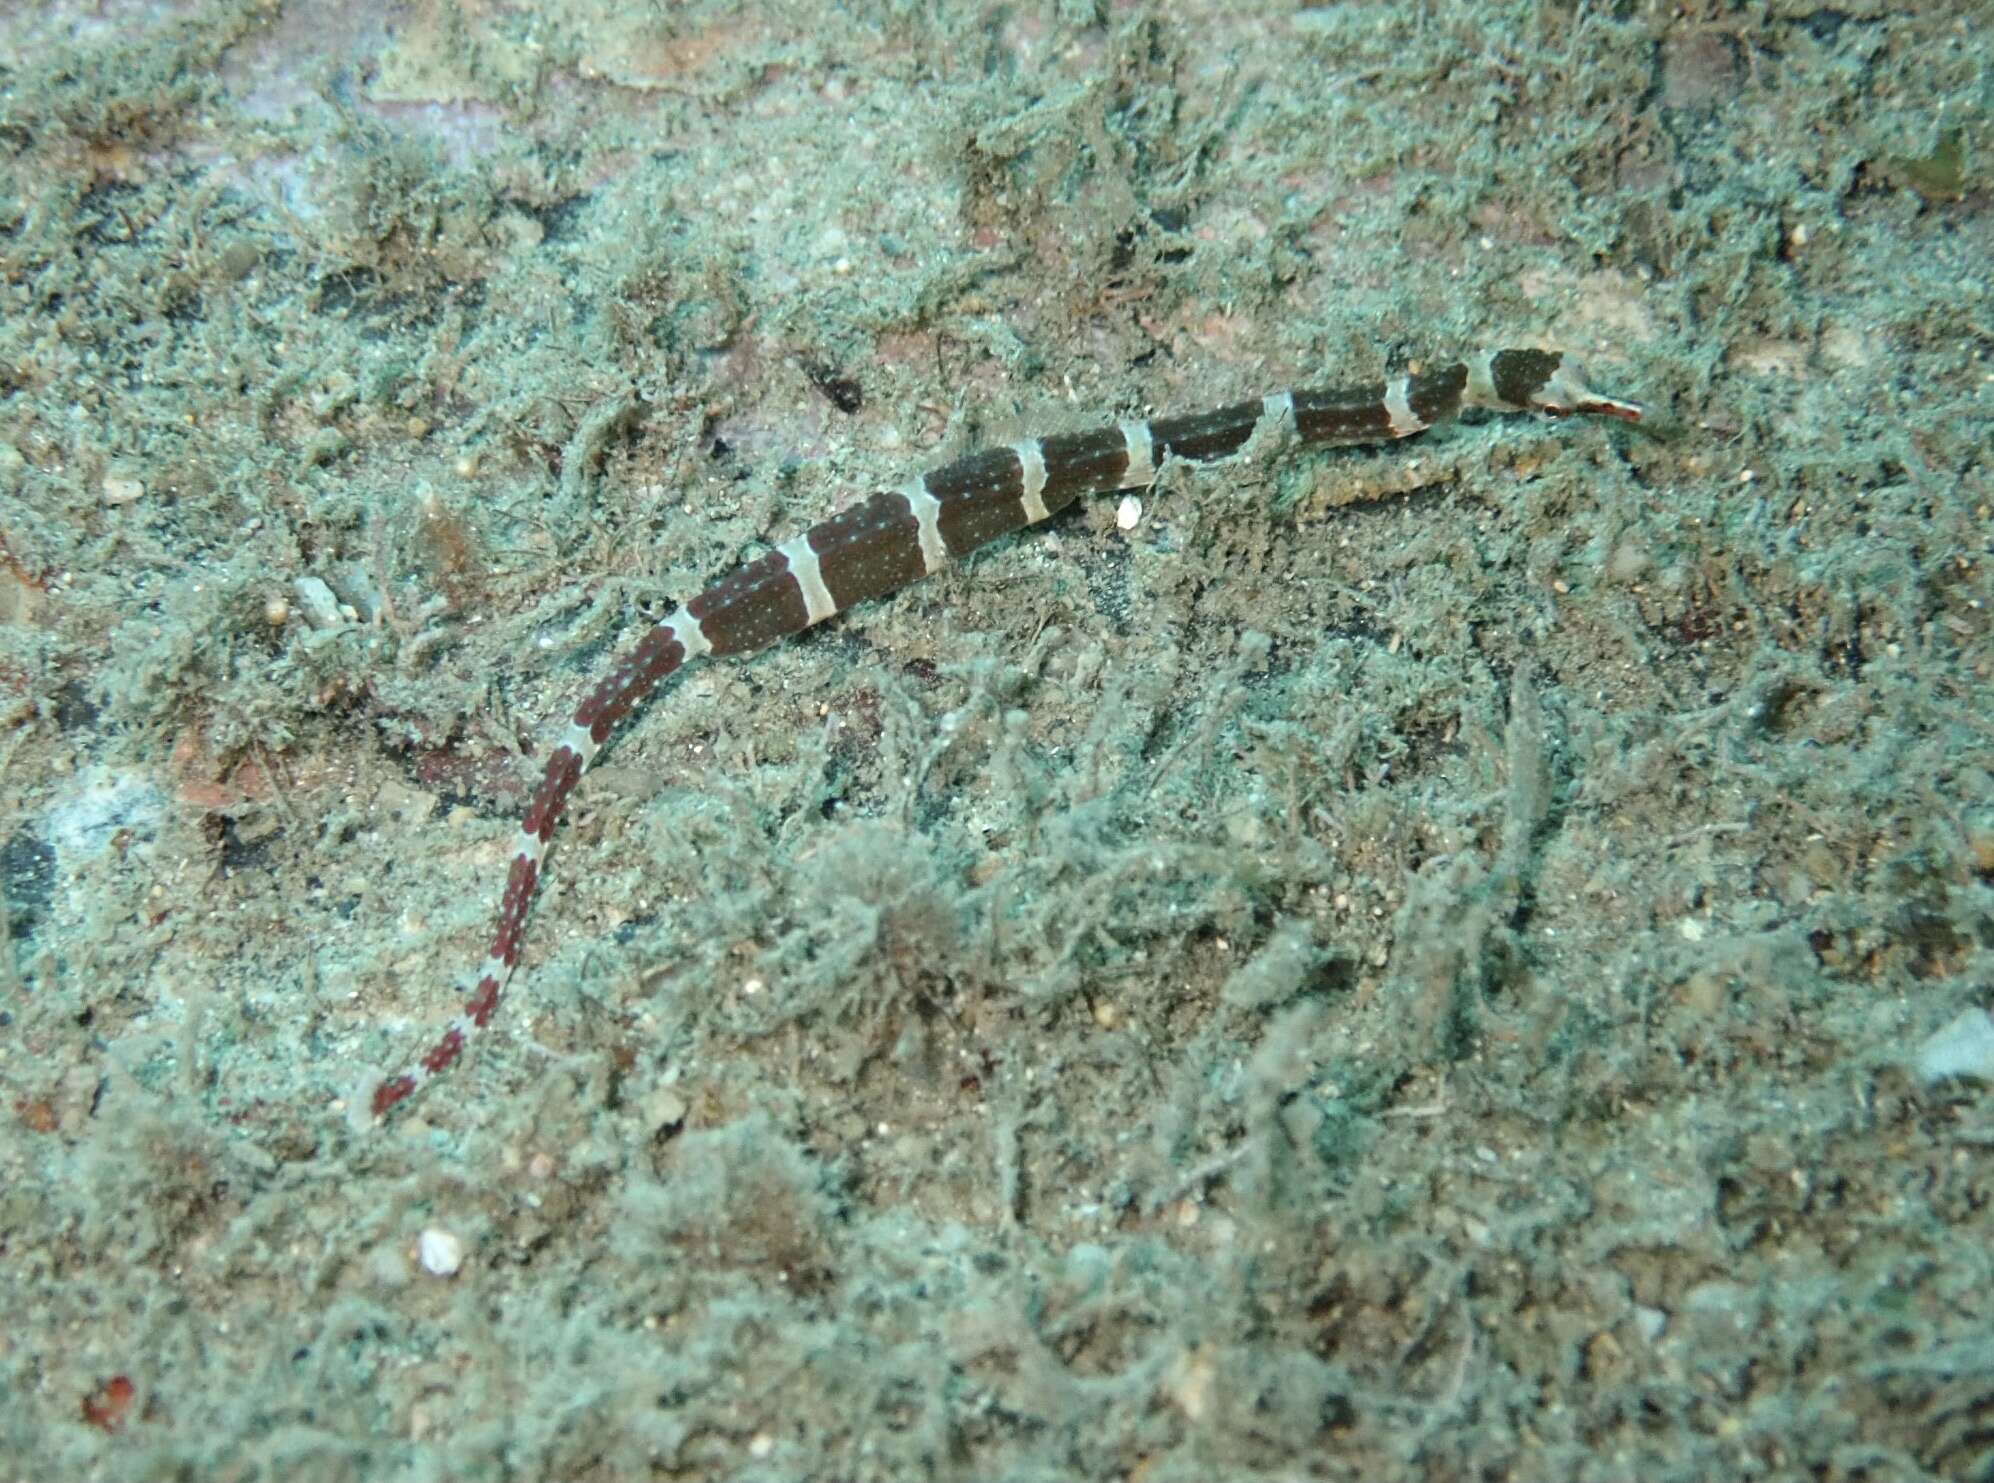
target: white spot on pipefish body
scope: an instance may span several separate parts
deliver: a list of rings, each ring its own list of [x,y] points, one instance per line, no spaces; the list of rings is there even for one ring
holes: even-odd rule
[[[698,619],[681,609],[667,620],[664,626],[668,627],[684,652],[687,662],[703,657],[712,651]]]
[[[1128,464],[1117,487],[1134,488],[1147,486],[1155,480],[1154,444],[1150,426],[1146,421],[1133,421],[1120,424]]]
[[[1019,459],[1022,479],[1022,504],[1028,520],[1035,524],[1050,518],[1042,497],[1048,476],[1041,442],[1035,438],[1012,444],[1012,450]]]
[[[775,549],[786,559],[790,573],[795,577],[805,602],[808,623],[813,625],[836,615],[837,607],[822,576],[818,557],[805,534],[780,545]]]
[[[917,476],[902,487],[901,492],[917,522],[919,543],[925,574],[933,574],[947,564],[948,552],[939,530],[940,503],[927,488],[925,476]]]
[[[1387,383],[1385,403],[1391,437],[1397,438],[1407,437],[1424,430],[1428,425],[1413,412],[1409,398],[1409,378],[1400,375]]]
[[[1497,396],[1494,386],[1492,364],[1495,351],[1482,351],[1468,356],[1465,363],[1468,370],[1468,379],[1463,400],[1465,406],[1496,410],[1523,410],[1510,407]]]
[[[571,722],[564,732],[559,745],[564,746],[579,759],[584,770],[591,763],[599,748],[588,729]]]

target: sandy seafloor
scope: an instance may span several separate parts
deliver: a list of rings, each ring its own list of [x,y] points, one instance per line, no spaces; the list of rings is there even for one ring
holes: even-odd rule
[[[1116,5],[16,4],[0,23],[0,1478],[26,1480],[1994,1479],[1994,1087],[1916,1071],[1931,1035],[1971,1070],[1966,1030],[1994,995],[1989,576],[1994,126],[1985,10],[1969,4]],[[832,510],[981,444],[1388,372],[1508,343],[1563,346],[1654,413],[1644,426],[1481,418],[1393,447],[1168,469],[1130,521],[1109,497],[755,659],[690,668],[606,752],[557,835],[519,977],[467,1061],[384,1128],[360,1115],[371,1084],[434,1037],[483,950],[526,787],[575,700],[650,618]]]

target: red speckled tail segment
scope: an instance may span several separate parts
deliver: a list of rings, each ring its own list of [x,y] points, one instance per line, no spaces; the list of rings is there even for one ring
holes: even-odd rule
[[[1350,389],[1282,392],[1200,413],[1055,435],[973,453],[839,513],[716,582],[640,640],[578,706],[547,760],[516,838],[487,956],[461,1008],[417,1062],[380,1082],[371,1096],[374,1115],[383,1116],[460,1058],[469,1039],[490,1022],[513,970],[552,832],[581,777],[618,725],[668,676],[698,657],[748,654],[865,600],[885,595],[1003,535],[1042,521],[1083,495],[1146,487],[1169,457],[1204,463],[1238,454],[1263,427],[1304,446],[1370,443],[1407,437],[1455,417],[1465,408],[1641,420],[1640,405],[1595,392],[1572,357],[1542,350],[1499,350],[1388,382]]]

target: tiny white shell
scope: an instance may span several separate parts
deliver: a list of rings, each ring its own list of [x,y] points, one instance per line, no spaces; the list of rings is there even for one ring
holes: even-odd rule
[[[463,1242],[455,1233],[431,1226],[422,1231],[417,1242],[418,1261],[424,1270],[436,1276],[445,1277],[453,1276],[460,1270],[463,1260]]]

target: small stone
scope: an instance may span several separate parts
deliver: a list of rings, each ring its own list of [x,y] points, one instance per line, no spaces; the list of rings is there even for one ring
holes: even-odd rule
[[[1210,1411],[1214,1397],[1217,1375],[1217,1365],[1210,1346],[1201,1346],[1181,1354],[1165,1371],[1162,1378],[1162,1390],[1189,1421],[1196,1422],[1203,1419]]]
[[[454,1276],[461,1269],[463,1258],[463,1243],[455,1233],[431,1226],[420,1234],[417,1245],[418,1261],[425,1271],[440,1277]]]
[[[1970,1007],[1922,1042],[1915,1059],[1915,1069],[1919,1080],[1927,1085],[1956,1076],[1994,1082],[1994,1021],[1985,1010]]]
[[[304,576],[293,580],[293,593],[298,600],[300,610],[306,622],[314,628],[322,630],[336,630],[345,626],[347,621],[341,610],[341,604],[327,583],[315,576]]]
[[[684,1123],[688,1110],[684,1099],[674,1088],[666,1087],[654,1092],[646,1104],[647,1120],[654,1134]]]
[[[1994,874],[1994,808],[1975,810],[1967,819],[1965,829],[1967,844],[1973,860],[1973,868],[1982,875]]]
[[[1119,529],[1125,532],[1134,530],[1143,517],[1143,502],[1135,495],[1127,495],[1119,502],[1116,513],[1116,523]]]
[[[1665,1311],[1654,1307],[1636,1306],[1632,1313],[1635,1330],[1649,1344],[1656,1343],[1667,1328],[1668,1316]]]

